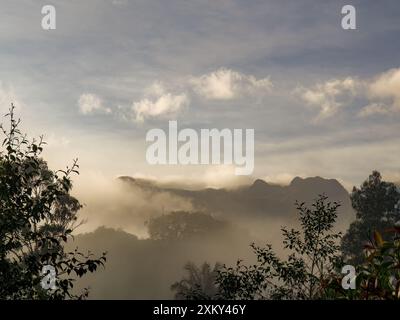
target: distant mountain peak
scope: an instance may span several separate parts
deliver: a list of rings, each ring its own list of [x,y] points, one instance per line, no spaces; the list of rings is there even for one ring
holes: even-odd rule
[[[135,183],[136,181],[136,179],[132,177],[128,176],[120,176],[116,179],[123,181],[124,182],[131,183]]]
[[[345,188],[341,185],[339,181],[335,179],[328,179],[318,176],[313,177],[308,177],[306,178],[296,177],[293,179],[288,187],[289,189],[294,190],[301,192],[308,190],[308,191],[315,190],[312,192],[325,193],[333,193],[348,194]]]
[[[296,176],[290,183],[291,186],[301,183],[304,179],[300,177]]]
[[[297,176],[291,181],[290,186],[297,185],[303,183],[310,183],[333,182],[338,183],[336,179],[327,179],[319,176],[302,178]]]
[[[121,176],[116,179],[128,185],[129,186],[133,186],[143,188],[152,189],[157,188],[157,186],[155,182],[151,180],[139,178],[135,178],[128,176]]]
[[[254,179],[253,183],[233,189],[224,189],[204,188],[188,190],[180,186],[171,187],[159,184],[154,180],[148,180],[140,178],[120,177],[119,180],[125,182],[127,186],[138,188],[142,189],[151,193],[166,192],[173,196],[177,196],[179,201],[175,203],[181,203],[181,200],[186,201],[191,204],[194,210],[202,211],[208,213],[231,217],[235,215],[241,217],[247,216],[260,217],[292,217],[295,210],[294,203],[298,201],[304,202],[310,204],[317,198],[319,194],[326,194],[330,201],[336,201],[342,203],[341,212],[347,212],[344,216],[351,220],[355,213],[352,210],[348,191],[342,186],[338,180],[316,176],[314,177],[295,177],[289,185],[281,185],[269,183],[262,179]]]
[[[254,187],[266,187],[270,185],[265,181],[261,179],[256,179],[252,185]]]

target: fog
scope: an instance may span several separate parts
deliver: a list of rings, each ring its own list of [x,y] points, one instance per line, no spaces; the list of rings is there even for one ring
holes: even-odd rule
[[[127,187],[123,182],[117,179],[111,179],[101,176],[92,177],[91,183],[83,184],[78,185],[73,194],[79,199],[83,206],[78,217],[85,222],[76,231],[76,233],[82,233],[92,231],[101,226],[105,226],[123,230],[133,234],[141,238],[147,237],[147,230],[144,224],[152,217],[157,216],[169,211],[180,210],[189,211],[193,209],[190,201],[181,197],[175,196],[167,192],[154,192],[134,186]]]
[[[212,265],[217,262],[233,266],[239,258],[246,263],[253,263],[255,258],[250,247],[252,242],[262,245],[270,242],[278,256],[283,257],[287,255],[282,246],[281,226],[298,227],[297,216],[293,198],[310,203],[319,193],[326,192],[331,200],[343,202],[336,230],[345,231],[354,216],[349,209],[348,192],[336,181],[319,178],[295,179],[287,186],[270,185],[260,180],[246,186],[217,189],[203,189],[187,188],[176,182],[157,181],[146,179],[125,177],[117,179],[108,179],[104,177],[95,177],[90,185],[81,185],[74,189],[74,193],[84,205],[78,217],[86,222],[75,230],[75,241],[69,244],[70,249],[77,246],[84,251],[90,250],[98,255],[107,250],[107,262],[105,268],[78,281],[76,288],[90,287],[90,298],[111,299],[166,299],[174,298],[170,286],[184,276],[184,264],[190,261],[199,265],[207,261]],[[168,214],[173,211],[200,211],[212,216],[214,220],[224,222],[224,228],[216,230],[210,227],[208,231],[181,239],[164,239],[158,240],[149,238],[148,220]]]

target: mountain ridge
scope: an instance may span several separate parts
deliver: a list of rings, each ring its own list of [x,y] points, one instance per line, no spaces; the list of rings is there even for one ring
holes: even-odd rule
[[[293,217],[296,211],[295,205],[296,201],[303,202],[310,204],[321,194],[327,194],[329,201],[342,203],[339,212],[340,217],[346,216],[345,220],[349,222],[353,219],[353,214],[348,191],[335,179],[326,179],[318,176],[304,178],[296,177],[287,185],[283,186],[269,183],[262,179],[255,179],[251,184],[230,189],[226,188],[204,188],[193,190],[189,190],[184,188],[163,186],[154,181],[143,179],[139,179],[127,176],[117,178],[128,186],[135,186],[154,193],[161,192],[166,192],[189,200],[192,202],[194,209],[226,217],[241,217],[239,216],[263,218],[264,217]]]

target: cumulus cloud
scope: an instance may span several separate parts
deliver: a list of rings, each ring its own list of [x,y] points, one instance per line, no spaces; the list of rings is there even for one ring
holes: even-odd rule
[[[85,115],[90,114],[96,112],[107,113],[111,113],[111,109],[104,107],[102,101],[97,95],[89,93],[85,93],[80,96],[78,102],[79,109],[81,113]]]
[[[188,81],[184,81],[179,84],[179,88],[183,88],[183,92],[179,93],[172,93],[177,91],[177,86],[167,89],[162,82],[156,81],[150,86],[144,90],[144,98],[138,101],[133,102],[132,107],[135,121],[142,122],[147,118],[154,118],[175,115],[185,107],[189,105],[190,100],[189,93],[193,91],[205,99],[220,100],[230,100],[245,95],[269,92],[272,87],[272,83],[269,78],[258,79],[252,75],[246,75],[232,70],[221,68],[211,73],[196,77],[191,77]]]
[[[192,78],[190,82],[195,92],[201,96],[205,97],[206,99],[221,100],[230,100],[247,94],[251,94],[257,92],[269,92],[273,85],[269,78],[258,79],[252,75],[247,75],[228,69],[221,68],[213,72],[197,77]]]
[[[381,74],[374,80],[369,84],[368,89],[368,94],[371,100],[375,101],[365,107],[360,111],[359,116],[369,116],[375,114],[388,114],[396,112],[400,112],[400,68],[395,68]]]
[[[359,81],[351,77],[348,77],[343,79],[333,79],[322,83],[318,83],[310,88],[304,88],[300,87],[295,90],[295,93],[300,95],[301,99],[311,106],[316,107],[319,111],[316,120],[326,119],[337,113],[340,108],[350,101],[351,97],[355,95],[357,89],[360,84]]]
[[[135,121],[139,122],[143,122],[147,118],[163,117],[168,116],[175,115],[185,107],[189,104],[189,96],[185,93],[175,94],[168,92],[164,86],[161,82],[154,82],[150,87],[145,90],[146,97],[139,101],[134,102],[132,106],[135,116]]]
[[[336,114],[340,108],[350,103],[352,98],[356,96],[367,101],[366,105],[358,112],[358,117],[368,117],[374,115],[389,115],[395,113],[400,112],[400,68],[394,68],[380,74],[373,79],[361,81],[352,77],[348,77],[343,79],[335,79],[322,83],[318,83],[310,88],[299,87],[294,91],[309,105],[318,108],[319,110],[316,120],[326,119]]]

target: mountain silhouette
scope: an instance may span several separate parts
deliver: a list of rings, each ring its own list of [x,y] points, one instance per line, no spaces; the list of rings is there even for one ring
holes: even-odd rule
[[[338,223],[348,223],[354,219],[354,213],[352,209],[348,193],[344,187],[335,179],[327,179],[320,177],[311,177],[305,178],[295,177],[288,186],[283,186],[269,183],[261,179],[256,179],[253,184],[233,189],[220,189],[208,188],[197,190],[188,190],[181,188],[172,188],[159,185],[157,182],[125,176],[118,178],[128,185],[132,185],[153,192],[167,192],[190,200],[196,210],[202,211],[226,218],[236,218],[240,217],[253,218],[270,218],[274,217],[285,218],[296,218],[296,214],[295,201],[304,202],[310,204],[316,199],[319,194],[326,194],[331,202],[335,201],[340,203]]]

